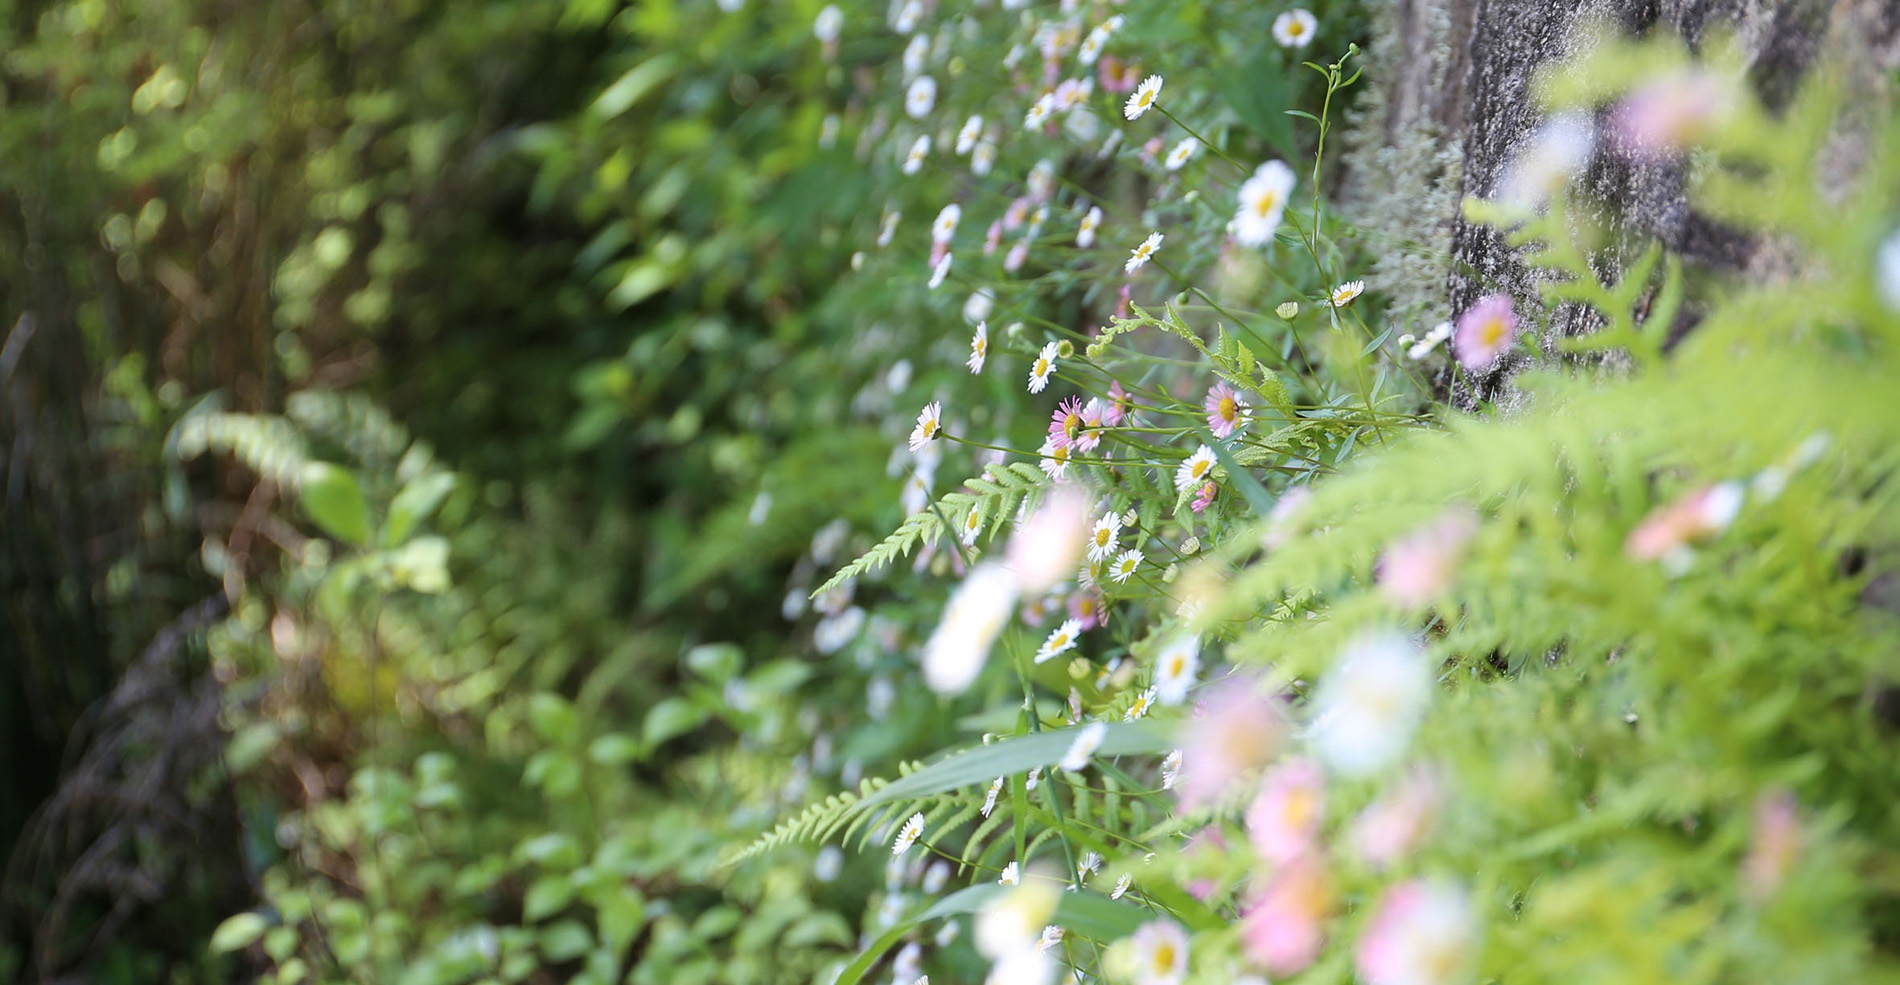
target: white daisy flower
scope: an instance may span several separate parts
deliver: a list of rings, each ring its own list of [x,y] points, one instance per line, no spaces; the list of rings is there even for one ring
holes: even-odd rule
[[[930,151],[932,144],[931,138],[927,135],[921,135],[915,140],[907,153],[902,166],[902,172],[906,175],[915,175],[920,171]]]
[[[955,153],[959,155],[968,155],[974,149],[981,135],[984,121],[980,115],[971,115],[959,131],[955,146]]]
[[[1152,232],[1143,242],[1131,252],[1131,256],[1125,265],[1125,273],[1132,273],[1144,266],[1161,245],[1164,238],[1163,234]]]
[[[1079,226],[1075,242],[1078,247],[1086,249],[1092,246],[1096,237],[1096,232],[1100,225],[1103,217],[1102,209],[1098,206],[1092,206],[1084,216]]]
[[[984,818],[990,817],[995,808],[1006,778],[999,776],[993,782],[989,789],[980,812]]]
[[[917,419],[917,423],[909,439],[909,449],[913,452],[919,451],[929,442],[939,437],[941,430],[941,402],[934,401],[924,406]]]
[[[1316,34],[1318,23],[1314,15],[1305,9],[1293,9],[1280,14],[1275,20],[1272,26],[1273,37],[1281,46],[1289,48],[1303,48],[1309,45]]]
[[[1312,736],[1322,758],[1339,773],[1358,777],[1375,772],[1395,761],[1406,749],[1430,702],[1434,676],[1425,656],[1411,640],[1395,632],[1365,637],[1349,645],[1322,681],[1316,699]]]
[[[966,546],[973,546],[983,527],[983,518],[982,511],[973,507],[965,515],[961,527],[960,540]]]
[[[937,694],[959,694],[975,680],[986,660],[996,637],[1009,618],[1018,598],[1019,588],[1016,576],[999,564],[985,561],[971,570],[946,605],[940,622],[924,646],[921,671],[925,682]]]
[[[942,285],[952,264],[954,255],[947,251],[932,268],[927,287],[933,291]]]
[[[817,15],[814,22],[814,36],[821,42],[827,44],[836,42],[840,34],[843,23],[843,12],[835,5],[827,5]]]
[[[929,114],[934,107],[937,94],[937,85],[932,77],[925,75],[916,78],[907,89],[905,101],[906,112],[912,119],[920,119]]]
[[[1088,876],[1100,870],[1103,860],[1098,852],[1092,850],[1087,852],[1078,864],[1078,879],[1084,879]]]
[[[1363,280],[1355,280],[1342,283],[1331,290],[1328,296],[1328,303],[1335,308],[1342,308],[1349,305],[1364,291],[1365,285]]]
[[[1170,752],[1163,760],[1161,773],[1162,789],[1171,789],[1178,780],[1183,760],[1183,752],[1178,749]]]
[[[1196,139],[1189,137],[1178,142],[1170,151],[1164,161],[1165,168],[1169,171],[1178,171],[1197,154],[1200,146]]]
[[[1164,84],[1163,78],[1158,75],[1149,75],[1129,97],[1124,107],[1124,114],[1127,120],[1134,121],[1146,113],[1156,100]]]
[[[986,322],[979,322],[970,342],[970,355],[965,365],[973,375],[981,372],[985,364],[988,346],[988,331]]]
[[[953,236],[960,222],[961,214],[961,207],[956,203],[951,203],[944,206],[933,223],[932,230],[932,241],[939,244],[947,243]]]
[[[1203,444],[1179,465],[1175,478],[1175,482],[1178,491],[1184,492],[1195,488],[1210,477],[1217,461],[1212,449]]]
[[[1037,951],[1041,953],[1045,953],[1059,945],[1064,938],[1064,929],[1055,925],[1045,927],[1036,945]]]
[[[906,78],[918,75],[923,70],[929,51],[929,40],[924,34],[916,34],[911,37],[902,56],[902,67]]]
[[[1240,188],[1238,209],[1229,227],[1237,243],[1247,246],[1262,246],[1271,242],[1282,220],[1286,206],[1296,182],[1296,175],[1283,161],[1275,160],[1262,164]]]
[[[966,301],[962,311],[963,317],[967,324],[983,322],[993,310],[995,300],[993,292],[987,288],[979,288],[974,290]]]
[[[1030,770],[1026,776],[1025,787],[1025,791],[1034,791],[1039,784],[1042,767],[1035,767]]]
[[[906,515],[912,515],[920,512],[929,505],[930,485],[923,469],[919,469],[905,479],[900,494],[900,502]]]
[[[1127,582],[1138,570],[1144,559],[1144,555],[1140,550],[1131,548],[1120,553],[1114,560],[1110,567],[1110,576],[1113,581],[1118,584]]]
[[[1070,459],[1072,445],[1056,445],[1052,439],[1046,439],[1039,449],[1039,465],[1044,472],[1053,479],[1060,480],[1065,479]]]
[[[897,8],[892,19],[892,27],[897,33],[908,34],[915,30],[923,14],[923,8],[919,0],[909,0]]]
[[[1173,638],[1158,652],[1154,680],[1158,700],[1165,705],[1177,705],[1183,702],[1198,673],[1199,665],[1199,638],[1193,635],[1184,633]]]
[[[1079,772],[1087,768],[1093,755],[1100,747],[1106,735],[1106,724],[1098,721],[1082,727],[1058,766],[1066,772]]]
[[[1035,664],[1041,664],[1073,648],[1081,631],[1079,619],[1067,619],[1049,635],[1037,651],[1034,658]]]
[[[1546,119],[1513,160],[1504,180],[1500,200],[1509,206],[1526,211],[1538,209],[1588,164],[1597,143],[1595,124],[1590,114],[1572,111],[1553,115]]]
[[[1141,926],[1130,939],[1136,967],[1139,971],[1135,978],[1146,985],[1180,985],[1186,976],[1189,952],[1189,940],[1180,926],[1170,920],[1155,920]]]
[[[1045,344],[1032,364],[1028,380],[1028,393],[1040,393],[1045,389],[1051,376],[1057,367],[1059,346],[1057,342],[1052,341]]]
[[[893,210],[885,212],[880,230],[875,244],[881,248],[889,245],[893,240],[902,212]]]
[[[1135,700],[1125,714],[1124,720],[1129,721],[1137,720],[1146,716],[1153,706],[1156,695],[1156,688],[1150,687],[1137,694]]]
[[[1093,87],[1093,80],[1067,79],[1060,83],[1054,91],[1056,110],[1066,112],[1072,111],[1083,104]]]
[[[912,815],[903,825],[899,831],[893,843],[892,852],[893,856],[901,855],[917,842],[923,832],[925,820],[921,812]]]
[[[1026,113],[1024,121],[1024,128],[1032,131],[1040,129],[1055,110],[1056,100],[1053,92],[1047,92],[1038,98]]]
[[[980,177],[987,175],[993,166],[997,156],[997,149],[994,144],[988,141],[981,141],[971,155],[971,170],[973,175]]]
[[[1015,886],[1020,884],[1020,868],[1017,862],[1011,861],[1002,870],[998,881],[1000,885]]]
[[[1124,874],[1117,881],[1110,895],[1111,900],[1119,900],[1127,893],[1132,884],[1132,874]]]
[[[1107,559],[1116,549],[1122,523],[1119,514],[1109,513],[1098,520],[1094,526],[1091,534],[1087,556],[1090,561],[1097,562]]]

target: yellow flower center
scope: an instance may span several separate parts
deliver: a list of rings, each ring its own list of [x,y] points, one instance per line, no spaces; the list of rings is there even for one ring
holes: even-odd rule
[[[1096,544],[1103,547],[1107,546],[1110,541],[1110,537],[1111,531],[1107,528],[1102,528],[1096,532]]]
[[[1081,426],[1082,422],[1079,414],[1075,412],[1069,412],[1065,416],[1062,427],[1065,437],[1073,440]]]
[[[1170,656],[1166,668],[1167,677],[1173,678],[1182,676],[1185,670],[1186,658],[1184,654],[1177,653]]]
[[[1305,33],[1305,26],[1302,21],[1295,19],[1289,23],[1287,30],[1288,35],[1293,38],[1297,39]]]
[[[1211,466],[1211,462],[1203,460],[1194,463],[1190,473],[1192,477],[1198,479],[1205,475]]]
[[[1489,348],[1499,345],[1504,339],[1507,333],[1507,327],[1504,319],[1493,317],[1484,320],[1479,327],[1478,336],[1483,347]]]
[[[1237,406],[1234,397],[1223,397],[1217,406],[1217,414],[1224,422],[1233,422],[1237,417]]]
[[[1172,971],[1175,963],[1176,949],[1172,942],[1162,942],[1157,945],[1152,953],[1153,965],[1156,972],[1160,974],[1166,974]]]
[[[1267,216],[1279,205],[1280,197],[1278,192],[1270,190],[1260,196],[1255,205],[1256,215],[1263,219]]]

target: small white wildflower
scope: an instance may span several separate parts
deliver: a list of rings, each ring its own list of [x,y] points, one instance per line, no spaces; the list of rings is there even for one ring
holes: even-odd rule
[[[1430,701],[1433,679],[1426,657],[1410,640],[1394,632],[1362,638],[1349,646],[1322,681],[1316,699],[1313,738],[1321,757],[1339,773],[1355,776],[1370,774],[1395,761],[1407,746]]]
[[[843,12],[835,5],[827,5],[817,15],[814,22],[814,35],[821,43],[830,44],[837,41],[843,25]]]
[[[1217,463],[1217,458],[1209,446],[1202,443],[1192,455],[1182,461],[1177,470],[1175,481],[1178,491],[1185,492],[1196,487],[1208,479]]]
[[[1094,722],[1081,728],[1072,743],[1069,749],[1059,763],[1059,767],[1066,772],[1079,772],[1086,768],[1094,754],[1100,747],[1106,735],[1106,723]]]
[[[961,214],[961,206],[954,202],[946,205],[941,209],[932,226],[932,239],[934,243],[941,244],[948,243],[954,235],[960,222]]]
[[[1056,99],[1053,92],[1046,92],[1035,101],[1027,112],[1024,119],[1024,128],[1028,130],[1038,130],[1045,124],[1056,108]]]
[[[1075,241],[1077,246],[1085,249],[1092,246],[1096,237],[1096,232],[1102,221],[1103,213],[1099,206],[1092,206],[1084,216],[1079,226]]]
[[[1124,720],[1131,721],[1146,717],[1155,702],[1157,691],[1155,687],[1150,687],[1137,694],[1135,699],[1124,716]]]
[[[984,121],[981,115],[973,115],[968,118],[959,131],[955,145],[955,153],[959,155],[968,155],[976,146],[981,135]]]
[[[973,375],[981,372],[985,364],[988,346],[988,331],[986,322],[979,322],[970,342],[970,355],[965,364]]]
[[[1040,468],[1053,479],[1062,481],[1066,476],[1073,444],[1056,445],[1052,439],[1046,439],[1038,451]]]
[[[880,247],[886,247],[892,242],[902,213],[894,210],[885,212],[876,244]]]
[[[1163,242],[1164,236],[1158,232],[1153,232],[1131,252],[1131,256],[1125,265],[1125,272],[1132,274],[1146,264]]]
[[[994,144],[986,140],[979,143],[971,155],[971,170],[973,175],[980,177],[987,175],[991,169],[997,157],[997,149]]]
[[[1147,985],[1181,985],[1186,975],[1189,955],[1189,940],[1184,930],[1171,920],[1155,920],[1141,926],[1130,939],[1135,966],[1139,971],[1135,979]]]
[[[1292,169],[1282,161],[1274,160],[1262,164],[1240,188],[1238,208],[1229,228],[1236,242],[1245,246],[1263,246],[1272,241],[1284,215],[1284,211],[1296,182],[1296,177]]]
[[[1171,149],[1164,161],[1165,168],[1169,171],[1178,171],[1197,155],[1200,146],[1197,140],[1191,137],[1180,141]]]
[[[1331,290],[1328,296],[1328,303],[1335,308],[1342,308],[1348,306],[1364,291],[1365,285],[1363,280],[1355,280],[1342,283]]]
[[[1132,874],[1124,874],[1117,881],[1110,895],[1111,900],[1119,900],[1127,893],[1132,884]]]
[[[912,815],[902,826],[893,843],[892,856],[902,855],[921,838],[924,827],[924,816],[921,812]]]
[[[920,119],[929,114],[934,107],[937,94],[937,85],[932,77],[925,75],[918,77],[911,83],[906,92],[905,107],[907,114],[914,119]]]
[[[1015,886],[1020,884],[1020,868],[1017,862],[1011,861],[1002,870],[998,881],[1000,885]]]
[[[1119,514],[1110,513],[1105,515],[1096,522],[1091,533],[1087,557],[1091,561],[1102,561],[1107,559],[1114,551],[1117,546],[1122,523]]]
[[[1157,99],[1164,83],[1163,78],[1159,75],[1149,75],[1129,97],[1124,107],[1124,114],[1127,120],[1133,121],[1144,115]]]
[[[913,452],[917,452],[926,444],[940,436],[941,430],[941,402],[933,401],[925,406],[918,416],[916,425],[909,439],[909,449]]]
[[[951,874],[951,869],[947,862],[941,859],[932,863],[927,869],[921,882],[921,887],[925,893],[934,895],[942,891],[946,885]]]
[[[1025,785],[1025,791],[1034,791],[1039,784],[1042,767],[1035,767],[1030,770],[1026,776]]]
[[[1184,701],[1197,676],[1199,668],[1199,638],[1191,634],[1183,633],[1170,639],[1158,652],[1154,678],[1158,700],[1165,705],[1178,705]]]
[[[1045,927],[1036,945],[1038,952],[1045,953],[1059,945],[1064,938],[1064,929],[1053,924]]]
[[[932,143],[931,138],[927,135],[920,135],[913,143],[906,155],[902,167],[902,172],[906,175],[915,175],[920,171],[931,149]]]
[[[928,288],[934,290],[942,285],[953,262],[954,254],[946,252],[932,268],[930,277],[928,281]]]
[[[1126,582],[1137,573],[1144,559],[1144,555],[1140,550],[1131,548],[1120,553],[1114,560],[1110,567],[1110,574],[1111,580],[1118,584]]]
[[[925,645],[922,660],[924,682],[938,694],[959,694],[974,681],[987,658],[996,636],[1007,621],[1018,597],[1019,588],[1016,576],[1008,569],[994,562],[983,562],[972,569],[946,605],[941,621]]]
[[[1045,344],[1032,364],[1028,380],[1028,392],[1039,393],[1045,389],[1051,376],[1057,367],[1059,346],[1057,342],[1052,341]]]
[[[985,321],[994,308],[994,294],[989,288],[979,288],[974,290],[966,301],[961,314],[966,322],[973,324]]]
[[[1163,789],[1172,789],[1178,780],[1183,760],[1183,752],[1177,749],[1170,752],[1163,760],[1161,777]]]
[[[1067,619],[1049,635],[1037,651],[1034,658],[1034,663],[1041,664],[1073,648],[1081,631],[1079,619]]]
[[[1103,861],[1101,855],[1097,852],[1092,850],[1085,853],[1084,857],[1078,864],[1078,879],[1084,879],[1091,874],[1100,870]]]
[[[1316,17],[1305,9],[1295,9],[1280,13],[1272,25],[1272,33],[1277,43],[1286,48],[1303,48],[1309,45],[1315,36],[1318,25]]]
[[[990,817],[994,810],[999,796],[1005,782],[1005,777],[999,776],[994,780],[987,793],[981,812],[982,816],[986,818]]]

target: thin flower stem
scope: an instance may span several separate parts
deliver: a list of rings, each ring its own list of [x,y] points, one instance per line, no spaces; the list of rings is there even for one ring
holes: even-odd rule
[[[1154,105],[1155,109],[1179,126],[1195,139],[1217,156],[1236,168],[1243,174],[1250,174],[1251,170],[1229,156],[1184,122],[1157,101]]]

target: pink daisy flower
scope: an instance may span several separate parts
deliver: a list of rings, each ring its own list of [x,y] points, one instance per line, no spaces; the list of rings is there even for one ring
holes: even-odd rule
[[[1204,400],[1204,408],[1208,425],[1215,436],[1224,439],[1228,438],[1246,425],[1245,414],[1249,407],[1245,400],[1228,384],[1221,382],[1209,389]]]
[[[1111,384],[1108,395],[1110,401],[1103,409],[1103,425],[1111,427],[1120,426],[1133,409],[1134,401],[1118,380]]]
[[[1466,509],[1453,509],[1433,522],[1390,545],[1380,560],[1377,575],[1378,585],[1385,596],[1399,606],[1411,608],[1423,606],[1441,597],[1449,587],[1455,571],[1468,543],[1477,531],[1477,519]]]
[[[1369,985],[1450,985],[1468,978],[1478,953],[1478,924],[1463,889],[1446,882],[1415,880],[1387,890],[1357,947],[1356,963],[1360,979]]]
[[[1208,481],[1202,487],[1196,497],[1190,504],[1192,512],[1197,513],[1202,512],[1210,506],[1215,498],[1218,490],[1218,484],[1212,481]]]
[[[1092,629],[1102,624],[1105,613],[1105,602],[1099,591],[1084,589],[1069,595],[1067,606],[1070,617],[1078,622],[1081,631]]]
[[[1242,776],[1270,762],[1279,750],[1288,730],[1279,701],[1258,691],[1258,682],[1248,677],[1230,677],[1212,685],[1182,737],[1183,766],[1176,790],[1184,810],[1192,810],[1220,799]]]
[[[1094,450],[1101,442],[1101,430],[1104,422],[1105,410],[1100,400],[1092,397],[1081,409],[1081,428],[1074,440],[1076,448],[1079,452],[1086,454]]]
[[[1764,794],[1756,801],[1750,847],[1743,864],[1743,881],[1749,896],[1756,901],[1762,901],[1772,896],[1782,883],[1794,863],[1802,838],[1802,832],[1793,795],[1784,789]]]
[[[1511,298],[1504,294],[1491,294],[1477,301],[1458,318],[1453,339],[1453,349],[1464,368],[1474,371],[1488,369],[1503,351],[1508,349],[1514,340],[1517,322]]]
[[[1318,766],[1309,759],[1295,757],[1273,767],[1262,778],[1259,791],[1245,817],[1250,842],[1261,857],[1277,865],[1284,865],[1315,849],[1325,807],[1324,778]]]
[[[1402,779],[1389,791],[1361,812],[1352,824],[1349,837],[1356,853],[1376,869],[1387,869],[1414,852],[1441,810],[1444,798],[1443,786],[1435,773],[1419,769]]]
[[[1332,889],[1319,857],[1310,854],[1302,856],[1279,870],[1251,907],[1240,917],[1241,944],[1250,958],[1276,977],[1295,975],[1316,961],[1325,941],[1324,922],[1332,905]]]
[[[1081,399],[1074,395],[1059,403],[1053,412],[1048,431],[1048,437],[1057,447],[1067,447],[1074,443],[1083,426]]]

